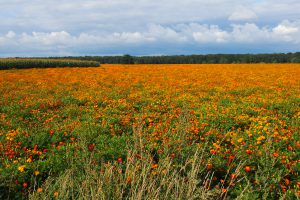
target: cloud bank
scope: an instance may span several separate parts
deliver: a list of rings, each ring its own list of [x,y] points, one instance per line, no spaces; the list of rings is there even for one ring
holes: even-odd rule
[[[99,1],[93,0],[60,0],[45,1],[39,0],[26,1],[20,0],[14,0],[8,1],[0,0],[0,8],[6,12],[0,12],[0,56],[69,55],[108,54],[123,54],[128,53],[137,54],[169,54],[208,53],[240,53],[300,51],[300,16],[299,12],[300,2],[296,0],[281,1],[277,0],[244,1],[230,0],[215,0],[211,1],[193,0],[162,0],[158,1],[142,0],[103,0]]]

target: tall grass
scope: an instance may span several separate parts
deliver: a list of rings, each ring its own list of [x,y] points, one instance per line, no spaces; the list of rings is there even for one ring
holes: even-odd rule
[[[30,195],[30,199],[50,199],[56,196],[60,199],[203,199],[218,198],[221,194],[220,190],[210,188],[210,184],[213,173],[207,171],[203,161],[206,148],[198,149],[179,165],[174,163],[170,157],[162,160],[157,164],[153,159],[153,155],[147,151],[140,133],[135,130],[134,133],[133,143],[129,145],[127,159],[121,163],[115,162],[108,162],[94,163],[95,155],[84,148],[87,144],[82,139],[80,144],[82,151],[76,158],[70,156],[68,161],[70,168],[65,171],[58,177],[49,177],[43,187],[43,193],[34,192]],[[100,164],[100,168],[95,166]]]
[[[84,199],[88,200],[93,199],[133,199],[137,200],[148,199],[215,199],[226,199],[234,197],[234,194],[228,195],[232,187],[239,182],[243,182],[247,183],[235,197],[237,199],[274,199],[269,186],[262,183],[261,187],[257,189],[250,187],[251,183],[243,174],[244,166],[245,162],[241,161],[234,169],[231,169],[238,178],[231,180],[229,170],[224,180],[230,184],[220,184],[220,186],[213,186],[212,184],[216,171],[208,169],[207,163],[214,155],[209,154],[209,146],[196,147],[189,152],[187,157],[179,162],[174,161],[172,157],[168,157],[161,159],[158,164],[154,159],[153,155],[147,148],[143,135],[144,135],[142,126],[141,128],[134,128],[133,135],[127,146],[127,159],[121,162],[116,161],[112,162],[96,161],[98,159],[95,152],[91,152],[85,147],[89,144],[84,134],[79,140],[77,149],[80,149],[80,153],[73,156],[73,147],[66,148],[66,158],[69,168],[65,170],[58,176],[50,176],[42,187],[43,192],[38,192],[37,188],[29,195],[29,199],[35,200],[44,199]],[[272,163],[268,169],[260,169],[256,181],[263,182],[264,178],[269,184],[271,175],[267,173],[272,172]],[[172,151],[167,146],[164,150],[166,154],[171,154]],[[260,194],[260,196],[252,196],[253,191]],[[280,195],[275,197],[279,199],[284,199],[284,196]],[[184,136],[182,131],[179,136]],[[275,161],[270,158],[270,162]]]

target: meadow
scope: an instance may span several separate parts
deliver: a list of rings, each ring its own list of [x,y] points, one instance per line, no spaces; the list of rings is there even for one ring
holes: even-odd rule
[[[103,65],[93,68],[57,68],[0,70],[0,199],[241,199],[300,199],[300,64],[221,64],[181,65],[174,65]]]

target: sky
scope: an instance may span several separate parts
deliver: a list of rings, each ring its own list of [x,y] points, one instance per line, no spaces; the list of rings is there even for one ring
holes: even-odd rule
[[[300,0],[199,0],[55,0],[0,0],[0,57],[31,56],[62,56],[95,55],[121,55],[125,54],[138,55],[166,55],[228,53],[264,53],[295,52],[300,51]]]

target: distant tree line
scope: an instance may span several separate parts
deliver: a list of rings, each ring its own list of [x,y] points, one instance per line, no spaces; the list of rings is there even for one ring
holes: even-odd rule
[[[257,54],[219,54],[197,55],[183,55],[161,56],[133,56],[129,55],[117,56],[92,56],[70,57],[59,57],[63,59],[75,59],[84,60],[97,61],[103,64],[221,64],[244,63],[300,63],[300,52],[295,53],[291,53]],[[57,59],[57,57],[51,57]]]

